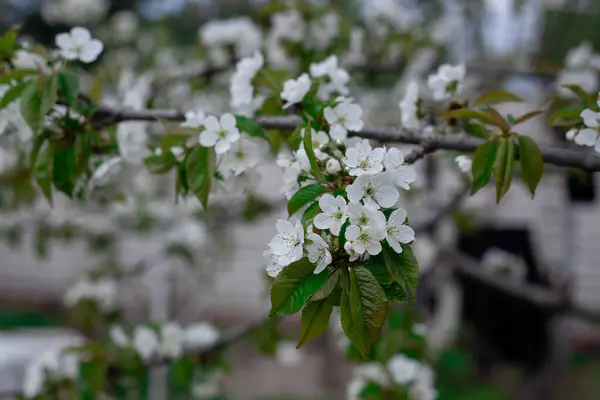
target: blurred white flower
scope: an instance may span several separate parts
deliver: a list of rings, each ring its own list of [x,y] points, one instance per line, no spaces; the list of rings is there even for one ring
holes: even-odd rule
[[[218,340],[220,336],[219,330],[214,326],[208,323],[197,323],[184,328],[183,335],[183,342],[186,347],[201,348],[205,348],[214,345]]]
[[[227,113],[222,115],[219,120],[213,116],[207,117],[204,122],[205,130],[200,134],[199,139],[201,145],[205,147],[215,147],[215,152],[218,154],[222,154],[230,150],[233,144],[240,139],[240,132],[236,124],[236,120],[233,114]]]
[[[306,248],[308,255],[308,259],[311,263],[316,264],[315,268],[314,273],[317,274],[321,273],[332,261],[332,256],[330,252],[327,244],[322,237],[312,232],[307,235],[306,239],[312,243],[307,244]]]
[[[206,118],[205,113],[201,110],[194,111],[190,110],[185,113],[185,121],[181,123],[182,128],[183,127],[195,129],[203,126]]]
[[[137,121],[130,121],[119,123],[117,127],[117,140],[121,156],[123,161],[135,165],[141,165],[145,157],[149,155],[149,151],[147,147],[147,122]]]
[[[50,24],[63,23],[67,25],[74,25],[85,24],[98,21],[104,17],[108,13],[111,3],[107,0],[47,0],[42,2],[41,14],[43,19]]]
[[[340,162],[336,159],[335,158],[331,158],[327,161],[326,166],[326,172],[330,174],[336,174],[341,171],[341,166]]]
[[[88,300],[96,303],[101,310],[107,312],[114,311],[118,304],[118,286],[116,280],[106,277],[95,280],[91,280],[86,278],[77,281],[72,285],[68,289],[64,296],[64,302],[67,306],[72,307],[83,300]]]
[[[281,98],[287,102],[282,108],[287,108],[294,104],[300,103],[304,98],[305,95],[309,92],[312,83],[308,74],[305,73],[296,79],[290,79],[284,82],[283,90],[281,93]]]
[[[156,334],[153,330],[146,326],[137,326],[134,331],[133,336],[133,347],[138,354],[144,361],[148,361],[155,355],[157,351],[159,346],[159,342],[158,338]]]
[[[276,351],[276,357],[277,361],[285,367],[291,368],[299,365],[304,359],[304,355],[302,351],[297,349],[295,343],[288,341],[282,341],[278,343]]]
[[[299,42],[304,39],[306,27],[302,16],[298,10],[294,9],[291,9],[286,11],[275,13],[271,16],[272,30],[273,35],[279,38],[294,42]]]
[[[387,367],[390,375],[393,382],[399,385],[405,385],[413,381],[416,377],[420,367],[420,364],[417,360],[411,359],[402,354],[397,354],[388,360]]]
[[[130,340],[122,326],[118,325],[112,325],[109,330],[109,334],[111,339],[117,346],[122,347],[126,347],[130,345]]]
[[[66,347],[60,347],[52,348],[45,351],[26,366],[22,389],[23,395],[27,398],[34,398],[42,392],[47,376],[51,379],[59,379],[64,378],[71,379],[75,379],[77,375],[79,361],[75,354],[68,351]],[[79,343],[73,343],[74,346]]]
[[[450,98],[454,95],[460,95],[464,88],[464,81],[466,74],[466,68],[464,64],[454,65],[445,64],[440,66],[436,74],[430,75],[427,82],[428,86],[432,92],[433,98],[434,100],[439,101],[445,100]]]
[[[260,144],[250,137],[243,133],[241,137],[237,142],[236,141],[227,152],[220,157],[218,165],[218,169],[226,179],[232,175],[237,176],[248,170],[257,166],[262,159],[263,153]]]
[[[233,46],[237,57],[246,57],[251,55],[260,48],[262,41],[262,35],[258,26],[256,26],[252,20],[246,17],[223,20],[212,20],[203,25],[200,29],[199,34],[202,44],[212,50],[224,50],[229,46]],[[228,57],[225,52],[226,59],[222,61],[228,61]]]
[[[334,107],[326,107],[324,110],[324,116],[330,127],[330,135],[332,139],[339,141],[346,139],[348,131],[357,132],[362,131],[364,124],[362,120],[363,112],[362,108],[357,104],[352,103],[351,99],[338,98],[341,102]]]
[[[406,89],[406,93],[404,99],[399,103],[399,107],[401,111],[401,122],[402,126],[408,129],[418,129],[420,126],[420,122],[418,116],[418,109],[417,105],[419,98],[419,88],[417,82],[411,81],[408,85]]]
[[[56,45],[58,46],[60,55],[67,60],[79,60],[85,63],[90,63],[95,61],[103,50],[103,43],[97,39],[92,39],[90,32],[88,29],[81,27],[73,27],[69,33],[61,33],[56,36]]]
[[[182,328],[176,322],[169,322],[162,326],[160,332],[160,340],[159,351],[160,355],[164,357],[176,358],[182,355],[184,334]]]
[[[460,170],[465,173],[471,173],[472,167],[472,161],[469,157],[464,155],[460,155],[455,158],[455,162],[456,162]]]
[[[166,239],[167,243],[175,245],[182,245],[194,249],[202,248],[206,244],[208,237],[206,226],[200,221],[190,219],[176,223],[175,227],[167,232]]]

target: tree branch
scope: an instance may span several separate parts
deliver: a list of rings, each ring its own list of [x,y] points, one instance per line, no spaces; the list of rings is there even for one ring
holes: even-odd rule
[[[452,150],[466,152],[473,152],[484,140],[464,135],[442,135],[417,131],[401,128],[369,126],[365,126],[361,132],[350,132],[349,135],[375,140],[382,143],[401,143],[427,146],[427,153],[437,150]],[[113,123],[128,121],[173,121],[180,122],[185,120],[184,114],[178,110],[168,109],[140,110],[136,111],[118,110],[105,107],[100,107],[92,118],[92,124],[99,126],[109,125]],[[589,171],[600,171],[600,157],[592,152],[581,151],[549,146],[539,145],[545,163],[561,167],[571,167]],[[302,121],[298,116],[263,116],[255,119],[264,129],[294,130]]]

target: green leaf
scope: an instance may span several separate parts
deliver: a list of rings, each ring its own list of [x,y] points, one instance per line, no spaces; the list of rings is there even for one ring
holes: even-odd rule
[[[466,122],[464,124],[464,128],[467,133],[471,136],[472,136],[484,139],[488,139],[490,135],[490,133],[488,129],[481,125],[476,123],[472,123]]]
[[[29,82],[22,82],[10,87],[5,93],[0,101],[0,109],[3,109],[11,103],[18,99],[22,94],[29,84]]]
[[[298,149],[303,140],[302,135],[302,129],[303,129],[301,125],[298,125],[294,131],[290,136],[288,140],[288,143],[290,147],[294,150]]]
[[[519,155],[523,178],[527,183],[533,198],[537,186],[543,174],[543,157],[537,145],[529,136],[519,135],[518,139],[519,147]]]
[[[37,133],[42,125],[45,117],[55,103],[57,98],[57,79],[55,75],[47,78],[41,76],[36,80],[32,80],[24,90],[23,90],[20,103],[20,109],[22,114],[34,133]]]
[[[54,156],[54,149],[49,143],[41,152],[37,158],[34,170],[35,178],[44,195],[51,206],[53,204],[52,191]]]
[[[316,201],[308,207],[303,214],[301,219],[301,223],[305,226],[306,226],[311,222],[313,221],[317,214],[321,211],[319,205],[318,201]]]
[[[578,85],[564,85],[562,86],[570,90],[574,94],[582,100],[584,108],[589,108],[590,104],[591,104],[595,102],[593,97],[582,89],[582,87]]]
[[[169,151],[160,155],[153,155],[144,159],[145,166],[146,165],[151,173],[158,174],[163,174],[171,171],[176,164],[177,160],[175,156]]]
[[[302,259],[287,266],[278,274],[273,283],[270,296],[271,300],[271,307],[270,316],[276,315],[280,316],[293,314],[300,310],[312,295],[313,296],[325,283],[328,277],[326,269],[319,274],[314,274],[315,265],[309,262],[307,258]]]
[[[373,344],[379,335],[386,318],[388,305],[385,293],[379,284],[368,270],[363,267],[350,268],[350,284],[348,290],[342,291],[341,310],[341,316],[342,326],[345,333],[364,358],[367,358]]]
[[[506,120],[496,109],[489,107],[488,110],[494,122],[492,123],[502,129],[503,132],[509,132],[510,130],[510,126],[509,124]]]
[[[53,181],[56,188],[70,197],[72,195],[77,174],[75,152],[73,147],[55,147],[54,152],[52,174]]]
[[[330,273],[325,283],[314,295],[310,297],[309,301],[319,301],[329,297],[335,289],[339,287],[339,283],[341,270],[337,268]]]
[[[95,132],[83,132],[78,134],[75,140],[75,149],[77,168],[79,170],[86,170],[88,166],[93,147],[92,143],[93,135],[95,135]]]
[[[195,146],[190,152],[189,157],[186,157],[186,176],[188,187],[196,196],[198,198],[205,209],[208,207],[208,199],[211,188],[213,175],[215,170],[215,157],[213,149],[201,146]]]
[[[313,120],[318,119],[320,114],[321,114],[321,110],[317,101],[308,97],[304,98],[301,103],[302,108]]]
[[[471,196],[482,188],[489,182],[492,172],[498,149],[498,142],[494,140],[488,140],[477,148],[473,156],[472,169],[472,174],[473,180],[472,185]]]
[[[62,94],[65,98],[70,106],[73,107],[77,104],[77,102],[79,91],[79,79],[77,74],[70,70],[62,70],[58,72],[58,84],[60,88]]]
[[[476,110],[462,109],[447,111],[441,114],[442,117],[450,119],[461,119],[468,120],[473,119],[478,120],[487,124],[495,125],[494,121],[490,114]]]
[[[264,131],[260,124],[256,120],[240,115],[236,115],[236,124],[239,129],[244,132],[251,136],[260,137],[265,137]]]
[[[555,126],[559,126],[567,124],[570,125],[574,125],[580,123],[582,119],[580,115],[583,109],[580,108],[567,108],[563,109],[556,110],[548,119],[548,124]]]
[[[406,244],[401,244],[402,249],[402,253],[397,253],[390,247],[386,245],[383,249],[383,258],[388,271],[393,280],[400,285],[405,295],[404,297],[410,299],[408,300],[416,301],[416,295],[419,276],[419,268],[418,263],[410,246]]]
[[[473,106],[477,106],[495,104],[509,102],[522,102],[523,100],[517,96],[509,92],[503,91],[493,91],[484,94],[478,98],[473,102]]]
[[[541,110],[535,110],[537,111],[532,111],[522,115],[515,120],[513,124],[513,125],[517,125],[525,122],[543,113],[543,111]]]
[[[514,170],[515,158],[515,147],[513,137],[500,139],[499,148],[493,170],[496,184],[496,200],[498,204],[501,199],[508,190],[511,184]]]
[[[347,229],[350,225],[350,221],[348,218],[345,223],[342,226],[340,230],[339,240],[340,246],[340,248],[344,248],[346,241],[346,239],[345,234]]]
[[[326,179],[319,167],[313,148],[312,141],[312,136],[311,127],[307,126],[305,129],[303,142],[305,151],[307,155],[311,166],[311,170],[313,175],[318,182],[325,183]]]
[[[301,326],[301,334],[297,346],[299,348],[308,341],[314,338],[324,332],[328,328],[330,316],[334,305],[333,296],[332,296],[325,299],[307,304],[302,311]]]
[[[312,184],[302,188],[294,194],[288,203],[288,212],[290,216],[294,214],[303,207],[310,202],[314,200],[326,191],[326,188],[319,184]]]
[[[178,146],[183,146],[187,140],[190,136],[185,134],[179,133],[169,133],[164,135],[160,143],[160,147],[163,152],[170,151],[173,147]]]

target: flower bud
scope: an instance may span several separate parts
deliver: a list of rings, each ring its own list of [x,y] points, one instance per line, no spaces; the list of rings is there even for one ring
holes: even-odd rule
[[[573,141],[578,131],[576,130],[578,129],[570,129],[566,134],[566,139],[571,141],[572,139]]]
[[[341,166],[338,160],[333,158],[332,158],[327,161],[326,168],[327,173],[332,174],[336,174],[341,170]]]

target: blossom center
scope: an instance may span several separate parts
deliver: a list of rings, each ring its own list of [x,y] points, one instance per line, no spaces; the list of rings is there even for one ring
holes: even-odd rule
[[[375,190],[373,186],[367,186],[365,189],[365,193],[370,196],[372,196],[375,192]]]

